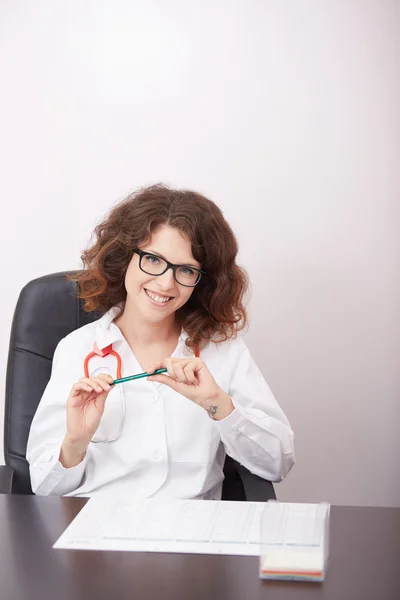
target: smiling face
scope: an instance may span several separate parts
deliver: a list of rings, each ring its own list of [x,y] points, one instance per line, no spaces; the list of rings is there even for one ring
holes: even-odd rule
[[[175,312],[188,301],[193,292],[194,288],[180,285],[175,279],[172,269],[168,269],[164,274],[157,276],[145,273],[139,267],[140,258],[138,254],[134,253],[128,267],[125,278],[125,287],[127,292],[126,307],[135,314],[140,315],[145,321],[155,323],[174,318]],[[191,242],[183,233],[176,229],[168,226],[163,226],[152,233],[151,237],[145,244],[141,244],[139,249],[161,257],[172,263],[201,269],[200,263],[193,258],[191,247]],[[142,266],[149,265],[148,259],[143,259]],[[153,264],[157,264],[157,259],[149,259]],[[189,273],[190,269],[184,269],[183,274]]]

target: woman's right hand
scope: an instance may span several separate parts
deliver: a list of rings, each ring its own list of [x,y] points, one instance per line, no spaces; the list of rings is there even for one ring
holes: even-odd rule
[[[100,423],[104,410],[107,397],[113,386],[111,384],[114,378],[110,375],[100,374],[98,376],[89,378],[82,377],[78,382],[73,385],[67,401],[67,429],[60,453],[60,461],[63,466],[68,468],[77,465],[83,460],[86,450]]]

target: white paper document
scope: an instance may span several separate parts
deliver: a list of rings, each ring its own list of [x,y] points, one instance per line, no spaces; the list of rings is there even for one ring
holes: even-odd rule
[[[316,560],[324,556],[324,530],[329,513],[329,505],[301,504],[282,503],[274,501],[267,503],[194,500],[146,499],[139,500],[119,499],[107,497],[92,497],[53,546],[57,548],[74,549],[217,554],[263,556],[265,576],[271,571],[286,569],[287,557],[294,555],[305,564],[304,557],[311,555]]]
[[[249,502],[230,502],[226,501],[149,499],[145,500],[114,499],[103,497],[92,497],[68,527],[55,544],[54,548],[101,550],[214,554],[224,554],[258,556],[260,552],[260,517],[267,503]]]

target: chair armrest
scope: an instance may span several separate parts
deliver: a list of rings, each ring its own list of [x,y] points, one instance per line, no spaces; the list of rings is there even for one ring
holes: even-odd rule
[[[271,482],[251,473],[250,471],[227,454],[225,459],[224,470],[225,479],[223,484],[222,493],[222,500],[235,501],[242,501],[265,502],[276,498],[274,487]]]
[[[0,494],[11,494],[12,488],[12,484],[14,471],[12,467],[0,465]]]
[[[265,502],[269,500],[276,500],[276,494],[272,482],[253,474],[247,469],[241,465],[237,465],[237,470],[242,481],[246,498],[247,501],[258,502]]]

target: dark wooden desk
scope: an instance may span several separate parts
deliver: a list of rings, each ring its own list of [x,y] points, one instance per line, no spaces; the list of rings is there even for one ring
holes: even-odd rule
[[[400,509],[333,507],[331,513],[331,555],[327,578],[323,584],[261,581],[258,577],[258,557],[239,557],[167,554],[75,551],[53,550],[52,545],[85,503],[85,499],[0,495],[0,600],[101,600],[105,599],[122,600],[257,600],[261,599],[276,600],[398,600],[400,596]]]

